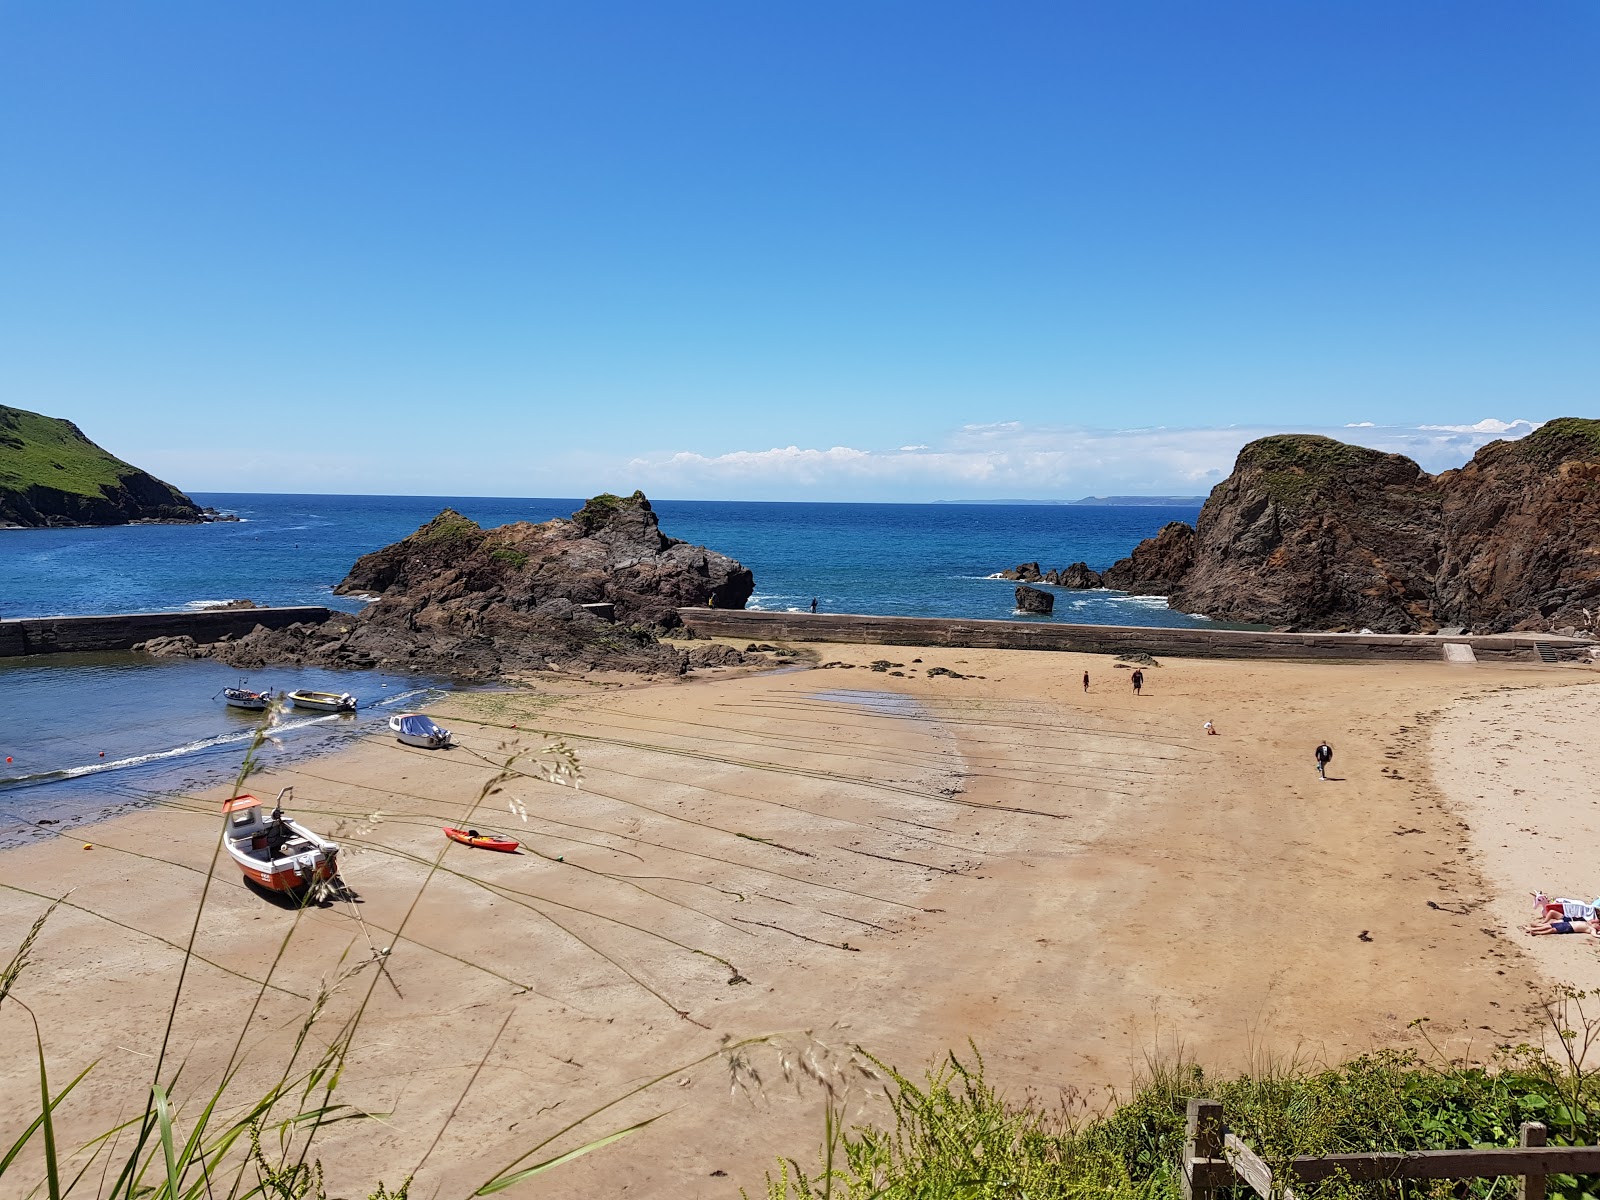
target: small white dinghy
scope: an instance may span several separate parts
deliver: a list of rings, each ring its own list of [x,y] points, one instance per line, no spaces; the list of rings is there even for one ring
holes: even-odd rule
[[[272,892],[293,893],[336,877],[339,846],[284,815],[282,804],[292,797],[292,788],[283,788],[269,817],[263,817],[261,801],[252,795],[241,794],[223,803],[226,822],[225,843],[229,854],[248,880]]]
[[[439,726],[424,714],[409,713],[392,716],[389,721],[389,727],[399,741],[405,744],[430,749],[448,748],[452,743],[451,732]]]
[[[242,679],[240,685],[223,689],[223,694],[226,704],[231,707],[254,711],[264,711],[271,705],[272,695],[270,691],[257,691],[246,688]]]
[[[288,693],[288,698],[297,709],[306,709],[335,712],[354,712],[358,705],[357,698],[347,692],[338,694],[327,692],[300,689]]]

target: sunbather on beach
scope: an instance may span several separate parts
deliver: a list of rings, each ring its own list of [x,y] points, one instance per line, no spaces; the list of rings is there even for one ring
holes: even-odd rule
[[[1588,921],[1580,919],[1561,919],[1535,923],[1525,928],[1525,932],[1533,936],[1576,933],[1580,934],[1597,933],[1596,928]]]

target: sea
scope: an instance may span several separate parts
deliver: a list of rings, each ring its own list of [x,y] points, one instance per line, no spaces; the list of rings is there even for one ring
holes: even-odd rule
[[[664,533],[729,554],[753,570],[752,609],[804,611],[815,597],[820,611],[933,617],[1012,618],[1015,585],[992,576],[1028,560],[1050,569],[1081,560],[1102,570],[1171,520],[1194,521],[1198,507],[988,503],[900,504],[654,501]],[[237,523],[0,531],[0,617],[199,610],[242,597],[268,605],[317,604],[357,612],[362,601],[331,591],[359,555],[402,538],[449,506],[485,526],[566,516],[582,506],[579,499],[193,493],[195,501],[238,516]],[[220,690],[241,680],[238,672],[212,661],[162,660],[117,652],[0,660],[0,844],[60,833],[108,812],[214,786],[234,775],[255,730],[255,719],[223,705]],[[327,753],[380,729],[391,713],[425,703],[449,685],[442,680],[365,672],[274,669],[254,673],[246,682],[257,688],[351,691],[362,703],[354,715],[295,714],[274,730],[261,752],[264,763]],[[1059,590],[1051,621],[1193,627],[1206,619],[1170,610],[1161,598]]]

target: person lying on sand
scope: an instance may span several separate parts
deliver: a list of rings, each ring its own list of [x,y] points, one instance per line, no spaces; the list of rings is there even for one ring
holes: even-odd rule
[[[1597,908],[1600,908],[1600,897],[1591,903],[1569,898],[1549,898],[1543,893],[1534,893],[1535,919],[1540,922],[1565,919],[1595,922],[1597,915]]]
[[[1588,921],[1580,919],[1573,920],[1561,919],[1536,923],[1525,928],[1525,932],[1532,936],[1579,933],[1580,934],[1595,933],[1600,937],[1600,932]]]

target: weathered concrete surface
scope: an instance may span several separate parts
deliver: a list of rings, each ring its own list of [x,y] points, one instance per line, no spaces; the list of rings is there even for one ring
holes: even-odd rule
[[[152,638],[188,635],[201,643],[245,635],[259,625],[275,630],[297,623],[322,623],[330,618],[330,609],[318,606],[205,610],[193,612],[144,613],[0,620],[0,657],[84,651],[125,650]]]
[[[1441,661],[1448,643],[1469,646],[1479,661],[1541,661],[1537,646],[1542,642],[1564,660],[1587,660],[1592,641],[1559,637],[1505,636],[1358,635],[1319,633],[1281,633],[1202,628],[1131,627],[1014,621],[768,612],[687,608],[679,610],[683,623],[698,635],[777,640],[1116,653],[1132,650],[1183,657],[1291,659],[1295,660],[1378,659]]]

